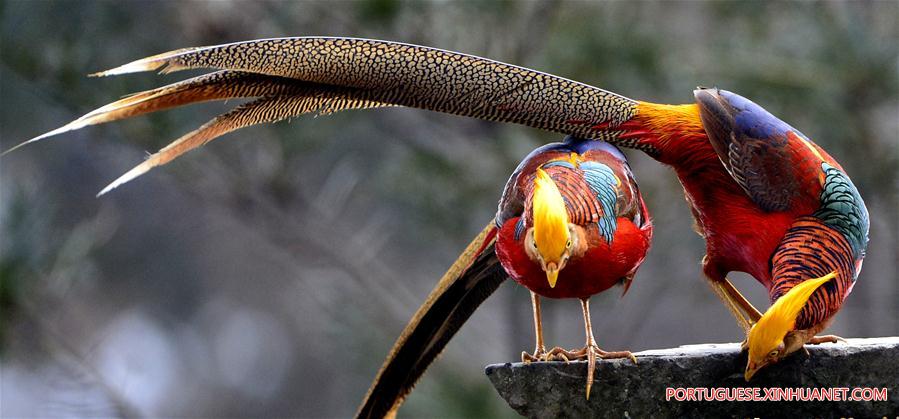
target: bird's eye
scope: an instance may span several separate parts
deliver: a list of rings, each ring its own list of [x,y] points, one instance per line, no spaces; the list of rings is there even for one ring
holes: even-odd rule
[[[535,240],[533,243],[533,248],[536,249],[537,249],[537,244]]]
[[[571,240],[568,240],[566,244],[566,248],[570,248],[572,243]]]
[[[770,357],[775,357],[779,354],[779,350],[773,350],[767,355]]]

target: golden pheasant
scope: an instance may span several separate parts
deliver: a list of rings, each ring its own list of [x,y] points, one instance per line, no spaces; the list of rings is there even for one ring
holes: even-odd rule
[[[636,363],[636,359],[629,351],[605,352],[597,346],[592,330],[588,301],[589,297],[620,283],[626,292],[649,247],[652,230],[649,216],[624,155],[614,146],[600,141],[580,140],[569,137],[564,143],[552,143],[537,149],[524,159],[506,184],[495,221],[498,229],[495,247],[501,264],[513,279],[531,291],[536,341],[534,354],[521,353],[524,362],[563,359],[587,358],[588,362],[586,397],[589,399],[594,374],[596,358],[629,358]],[[547,353],[543,339],[540,304],[540,296],[552,298],[577,298],[581,300],[585,327],[586,345],[581,351],[567,351],[557,347]]]
[[[219,71],[128,97],[98,109],[31,142],[74,129],[196,102],[243,97],[258,98],[179,138],[103,189],[104,193],[223,134],[242,127],[310,113],[325,114],[342,110],[399,105],[518,124],[642,150],[657,160],[673,167],[683,186],[700,234],[706,239],[707,251],[702,268],[708,283],[746,331],[750,358],[746,376],[762,365],[774,362],[801,346],[829,323],[856,281],[867,244],[868,214],[860,195],[838,163],[804,135],[745,98],[719,89],[697,89],[693,105],[663,105],[637,101],[594,87],[541,72],[455,52],[392,42],[345,38],[296,37],[249,41],[217,46],[181,49],[139,60],[96,75],[111,75],[153,70],[170,71],[208,67]],[[359,416],[379,416],[394,411],[416,380],[473,310],[494,290],[504,275],[494,252],[495,229],[489,224],[445,275],[398,340],[367,397]],[[730,271],[748,272],[768,289],[774,305],[762,316],[725,278]]]

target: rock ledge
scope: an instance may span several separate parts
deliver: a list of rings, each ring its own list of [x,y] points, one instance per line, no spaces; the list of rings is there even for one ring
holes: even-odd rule
[[[626,359],[599,361],[590,400],[585,400],[586,362],[510,363],[488,365],[485,372],[499,393],[513,409],[524,416],[540,418],[565,417],[772,417],[796,416],[843,417],[893,417],[899,414],[899,337],[849,339],[847,343],[808,346],[810,357],[799,351],[780,363],[762,370],[747,384],[742,375],[746,360],[737,343],[693,345],[635,353],[639,362],[636,366]],[[766,388],[848,388],[850,394],[854,388],[886,388],[888,401],[686,401],[666,400],[666,390],[670,388],[759,388],[763,396]]]

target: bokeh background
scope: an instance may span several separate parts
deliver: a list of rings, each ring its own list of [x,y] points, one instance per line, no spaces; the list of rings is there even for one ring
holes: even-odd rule
[[[350,417],[400,330],[457,254],[491,217],[506,177],[529,150],[560,136],[525,128],[399,108],[345,113],[241,130],[97,200],[95,192],[153,151],[233,105],[200,105],[76,132],[22,149],[0,160],[0,413],[4,417],[112,416],[190,417]],[[899,278],[896,271],[899,228],[899,2],[514,2],[508,1],[210,2],[0,1],[0,148],[5,149],[127,94],[188,77],[185,73],[86,79],[86,74],[174,48],[292,35],[340,35],[396,40],[471,53],[542,70],[641,99],[670,103],[690,102],[695,85],[718,86],[746,95],[804,132],[841,161],[860,190],[871,214],[871,242],[859,283],[829,331],[849,338],[899,334]],[[653,248],[625,299],[616,290],[593,298],[596,337],[603,348],[636,350],[743,339],[735,323],[700,278],[704,243],[691,229],[690,215],[674,173],[638,152],[627,152],[656,223]],[[401,417],[512,417],[483,374],[485,364],[515,360],[533,345],[528,291],[508,281],[472,318],[408,399]],[[572,347],[584,344],[577,301],[552,301],[544,304],[548,344]],[[768,307],[763,288],[744,274],[731,276],[758,306]]]

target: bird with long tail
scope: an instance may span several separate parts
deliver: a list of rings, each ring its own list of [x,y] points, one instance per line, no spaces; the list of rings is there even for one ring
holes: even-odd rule
[[[667,105],[634,100],[589,85],[541,72],[460,53],[401,43],[349,38],[299,37],[248,41],[216,46],[182,49],[145,58],[95,75],[102,76],[156,70],[164,72],[206,68],[219,71],[134,95],[102,107],[62,127],[26,142],[30,143],[62,132],[197,102],[245,97],[255,98],[174,141],[105,188],[104,193],[232,130],[310,113],[325,114],[348,109],[405,106],[523,125],[637,149],[673,168],[684,189],[699,234],[707,241],[702,266],[705,279],[747,334],[751,370],[785,357],[798,341],[819,342],[813,335],[826,326],[854,286],[865,253],[869,223],[864,203],[848,176],[836,161],[804,135],[745,98],[725,90],[699,88],[694,92],[695,104]],[[492,252],[495,233],[489,225],[443,278],[398,341],[367,398],[359,416],[379,416],[393,410],[463,321],[486,296],[502,269]],[[766,287],[774,304],[764,316],[747,301],[726,277],[732,271],[747,272]],[[831,274],[835,276],[805,299],[805,292],[788,293],[795,285]],[[470,298],[459,306],[452,298]],[[776,303],[787,297],[791,304]]]
[[[748,100],[730,93],[700,90],[696,94],[703,122],[711,142],[727,170],[760,208],[772,214],[763,221],[771,224],[758,224],[760,233],[768,237],[773,233],[781,235],[769,257],[770,272],[764,283],[768,289],[772,305],[751,327],[743,346],[750,353],[745,374],[747,382],[761,367],[777,362],[807,343],[837,342],[837,336],[814,336],[829,325],[851,291],[860,272],[867,247],[869,226],[868,212],[858,191],[840,165],[824,151],[801,133]]]
[[[605,352],[598,347],[592,331],[588,298],[621,283],[626,293],[649,247],[652,231],[649,215],[624,155],[614,146],[600,141],[580,140],[569,137],[565,142],[548,144],[534,151],[523,160],[506,184],[495,221],[498,231],[495,248],[501,264],[513,279],[530,290],[534,318],[536,343],[534,354],[522,353],[522,362],[534,361],[588,359],[586,396],[589,400],[597,358],[628,358],[637,363],[635,356],[629,351]],[[540,296],[552,298],[576,298],[580,300],[584,319],[586,342],[584,349],[570,352],[558,347],[547,352],[543,337]]]

